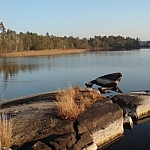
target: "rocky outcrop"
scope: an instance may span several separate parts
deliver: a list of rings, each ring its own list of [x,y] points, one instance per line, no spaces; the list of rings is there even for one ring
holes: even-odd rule
[[[124,94],[120,95],[117,95],[112,98],[113,102],[118,104],[123,110],[124,111],[124,115],[130,116],[133,120],[138,120],[142,118],[146,117],[150,115],[150,97],[149,95],[145,95],[129,94]]]
[[[116,140],[122,136],[124,132],[123,125],[123,112],[121,108],[117,105],[112,103],[113,102],[109,99],[105,99],[98,101],[90,108],[83,114],[77,119],[78,124],[78,131],[80,135],[83,130],[85,132],[86,128],[90,134],[92,138],[94,143],[100,148],[105,146]]]
[[[121,108],[117,105],[112,103],[113,102],[109,99],[104,99],[96,102],[81,115],[78,118],[74,123],[73,128],[74,126],[74,134],[73,132],[69,132],[65,134],[61,135],[50,141],[50,144],[52,148],[57,150],[61,148],[63,150],[67,149],[68,148],[72,150],[80,150],[82,149],[87,150],[89,149],[96,150],[98,145],[100,149],[101,148],[105,146],[110,144],[112,142],[123,136],[124,131],[123,128],[123,112]]]
[[[123,127],[128,126],[128,128],[133,128],[133,124],[132,119],[136,124],[141,122],[141,118],[144,118],[150,115],[150,95],[145,95],[141,94],[139,95],[134,93],[117,95],[110,99],[108,98],[104,98],[96,102],[90,107],[74,121],[64,120],[59,117],[56,108],[55,93],[46,93],[45,95],[35,96],[30,96],[25,98],[15,100],[11,100],[10,103],[8,102],[3,103],[0,113],[7,111],[7,118],[10,119],[13,128],[12,135],[12,145],[18,146],[22,149],[40,149],[42,146],[44,149],[63,150],[68,150],[66,149],[75,150],[95,150],[98,148],[103,148],[114,142],[123,136],[124,132]]]
[[[123,112],[121,108],[117,105],[113,103],[110,99],[105,98],[96,102],[90,107],[74,121],[62,120],[57,115],[57,111],[52,101],[48,100],[41,100],[43,101],[38,100],[38,106],[37,104],[37,100],[35,104],[35,99],[32,104],[32,100],[27,100],[28,103],[23,105],[21,99],[21,104],[17,103],[17,105],[9,108],[10,113],[14,115],[11,121],[13,127],[12,138],[12,145],[17,145],[22,149],[40,149],[40,147],[47,149],[60,150],[58,149],[65,150],[69,149],[72,150],[78,150],[82,149],[87,150],[96,150],[98,146],[101,148],[113,142],[122,136],[124,132],[123,127]],[[19,111],[16,110],[19,106]]]
[[[24,97],[12,100],[2,103],[0,111],[0,114],[6,111],[7,113],[6,117],[10,120],[12,127],[12,146],[12,150],[14,146],[16,150],[20,147],[20,149],[36,150],[40,149],[49,150],[68,150],[95,150],[98,148],[103,148],[114,142],[123,136],[124,132],[123,127],[128,126],[128,128],[132,128],[133,124],[132,120],[137,123],[140,119],[146,117],[150,115],[150,95],[138,94],[133,93],[117,95],[112,98],[113,99],[105,98],[97,101],[82,114],[74,121],[64,120],[59,117],[56,107],[56,103],[55,92],[46,93]]]

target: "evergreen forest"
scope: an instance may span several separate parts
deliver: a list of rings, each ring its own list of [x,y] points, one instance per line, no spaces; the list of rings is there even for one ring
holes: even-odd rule
[[[126,48],[124,49],[138,48],[139,46],[139,38],[133,39],[135,38],[119,36],[121,35],[116,36],[110,35],[112,36],[96,36],[88,38],[85,38],[87,37],[81,39],[78,37],[69,36],[69,37],[66,36],[62,37],[51,35],[48,32],[44,35],[38,35],[37,33],[33,33],[28,31],[25,33],[19,32],[21,33],[15,33],[17,32],[9,29],[6,29],[3,23],[4,22],[0,22],[0,53],[3,53],[15,51],[22,51],[39,50],[43,50],[62,49],[81,49],[96,50],[109,49]]]

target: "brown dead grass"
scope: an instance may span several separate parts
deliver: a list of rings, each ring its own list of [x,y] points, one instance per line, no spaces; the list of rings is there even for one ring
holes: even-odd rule
[[[2,147],[7,147],[8,149],[11,145],[11,140],[12,132],[12,128],[10,122],[8,121],[6,116],[8,115],[6,114],[4,114],[4,113],[0,115],[0,149],[2,149]]]
[[[60,103],[58,103],[58,112],[60,117],[70,120],[74,120],[81,114],[90,106],[96,101],[101,99],[104,97],[95,91],[93,90],[84,90],[80,87],[79,86],[71,87],[71,86],[67,88],[69,89],[63,90],[64,91],[59,90],[57,95],[56,98]]]
[[[32,51],[34,50],[30,51],[32,50],[28,51],[16,52],[12,52],[1,54],[2,57],[18,57],[33,56],[40,56],[53,55],[68,54],[77,53],[81,53],[86,51],[86,49],[68,49],[64,50],[42,50]]]

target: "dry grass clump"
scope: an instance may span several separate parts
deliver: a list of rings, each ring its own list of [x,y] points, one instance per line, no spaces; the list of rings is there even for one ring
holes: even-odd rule
[[[59,90],[57,95],[56,98],[60,103],[58,103],[58,112],[61,117],[67,119],[71,120],[75,120],[79,115],[85,111],[87,107],[91,106],[94,102],[103,98],[104,97],[95,91],[93,90],[84,90],[79,86],[71,87],[71,86],[67,88],[69,89],[63,90]]]
[[[7,114],[3,114],[5,113],[1,114],[0,115],[0,149],[2,149],[4,147],[8,147],[8,149],[11,145],[11,140],[12,132],[12,128],[10,123],[8,119],[7,121]]]

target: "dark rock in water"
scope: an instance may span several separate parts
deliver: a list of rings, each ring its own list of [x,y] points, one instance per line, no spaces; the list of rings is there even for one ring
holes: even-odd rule
[[[107,90],[111,90],[116,92],[123,93],[117,85],[113,87],[102,87],[97,89],[99,90],[101,94],[106,94],[105,90],[106,91]],[[109,93],[111,92],[106,92]]]
[[[127,129],[132,129],[133,127],[133,122],[131,117],[126,115],[124,117],[124,128]]]
[[[95,84],[99,86],[101,86],[101,88],[98,88],[102,94],[104,92],[107,90],[111,90],[122,93],[122,92],[117,85],[118,85],[121,80],[122,74],[120,73],[111,73],[113,74],[109,74],[102,76],[101,76],[97,78],[96,79],[86,83],[84,84],[88,87],[86,88],[92,88],[93,84]]]
[[[150,90],[143,90],[139,91],[132,91],[128,94],[133,95],[150,95]]]

